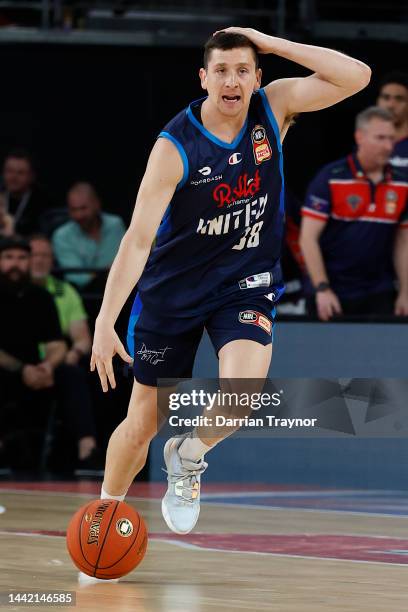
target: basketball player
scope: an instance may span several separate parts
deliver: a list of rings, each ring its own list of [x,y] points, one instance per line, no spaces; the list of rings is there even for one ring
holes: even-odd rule
[[[127,416],[113,433],[108,446],[102,498],[123,500],[129,486],[144,464],[150,442],[157,430],[157,378],[191,377],[194,357],[205,326],[219,359],[220,378],[266,378],[271,360],[274,305],[283,290],[279,260],[283,223],[283,172],[281,143],[294,114],[326,108],[356,93],[369,83],[371,70],[364,63],[335,51],[292,42],[267,35],[251,29],[233,27],[214,34],[205,45],[204,64],[199,73],[201,84],[208,96],[191,104],[167,124],[153,147],[139,191],[133,217],[111,269],[96,326],[90,369],[97,369],[103,390],[116,387],[111,358],[117,353],[126,362],[133,363],[135,379]],[[168,489],[162,504],[163,515],[168,526],[177,533],[188,533],[194,526],[199,515],[200,478],[207,466],[203,456],[221,439],[205,437],[205,431],[198,429],[185,436],[172,438],[165,445],[164,458],[168,474]],[[313,72],[309,77],[275,80],[261,89],[261,71],[258,65],[258,53],[277,55],[300,64]],[[136,282],[139,289],[130,318],[127,353],[113,327],[119,313]],[[151,244],[156,236],[155,247],[150,254]]]

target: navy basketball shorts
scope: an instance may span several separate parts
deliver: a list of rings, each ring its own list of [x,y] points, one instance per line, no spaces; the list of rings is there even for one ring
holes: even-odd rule
[[[140,304],[140,312],[132,316],[129,324],[128,341],[128,350],[134,359],[133,368],[135,379],[142,384],[150,386],[157,386],[157,378],[191,378],[195,356],[205,328],[207,331],[217,356],[221,348],[230,341],[241,339],[253,340],[263,345],[272,344],[275,308],[272,301],[264,296],[259,296],[230,302],[219,306],[209,314],[186,318],[171,318],[149,311]]]

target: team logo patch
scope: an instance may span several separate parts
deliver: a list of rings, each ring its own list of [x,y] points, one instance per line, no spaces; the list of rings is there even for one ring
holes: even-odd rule
[[[271,322],[266,316],[256,311],[250,310],[240,311],[238,319],[240,323],[248,324],[252,324],[262,328],[266,332],[271,336],[271,332],[272,326]]]
[[[385,211],[387,215],[395,215],[397,208],[398,197],[398,193],[395,191],[390,189],[386,191],[385,198],[386,202],[385,203]]]
[[[385,196],[387,201],[397,202],[398,200],[398,193],[395,191],[391,189],[388,189],[386,192],[386,196]]]
[[[242,154],[239,152],[235,152],[230,156],[228,161],[229,165],[235,165],[241,162],[242,160]]]
[[[269,160],[272,156],[272,152],[265,128],[261,125],[256,125],[252,131],[251,136],[252,143],[255,162],[258,165],[265,161]]]
[[[351,209],[354,211],[358,208],[359,205],[362,201],[362,197],[356,194],[352,194],[348,196],[347,196],[346,200]]]

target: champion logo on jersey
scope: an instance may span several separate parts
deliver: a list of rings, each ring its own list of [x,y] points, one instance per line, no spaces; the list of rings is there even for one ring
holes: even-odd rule
[[[242,160],[242,154],[239,152],[235,152],[230,156],[228,161],[229,165],[235,165],[241,162]]]
[[[204,176],[209,176],[207,175],[211,174],[211,167],[207,166],[206,166],[202,168],[197,171],[202,174]]]
[[[239,285],[240,289],[248,289],[258,287],[268,287],[272,285],[272,274],[269,272],[264,272],[247,277],[239,281]]]

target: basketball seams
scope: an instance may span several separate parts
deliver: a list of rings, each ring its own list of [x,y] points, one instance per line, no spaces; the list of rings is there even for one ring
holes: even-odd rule
[[[122,573],[118,573],[120,574],[109,574],[109,576],[104,576],[100,574],[94,576],[98,579],[101,580],[105,580],[107,581],[121,578],[125,575]]]
[[[96,572],[99,568],[98,567],[99,560],[101,556],[104,545],[113,519],[116,512],[118,508],[120,502],[118,501],[116,502],[116,506],[112,514],[109,523],[105,531],[104,538],[101,544],[101,546],[98,557],[95,564],[94,571],[94,576],[96,576]]]
[[[82,545],[82,528],[83,522],[89,507],[94,503],[90,502],[82,512],[81,520],[78,532],[79,539],[79,543],[82,556],[85,562],[91,567],[93,567],[93,564],[88,561],[84,553]]]
[[[90,575],[89,572],[89,567],[86,567],[82,565],[82,564],[77,561],[75,561],[75,564],[78,569],[84,573],[88,575]]]
[[[119,578],[123,576],[123,575],[124,574],[121,573],[117,574],[109,574],[109,576],[97,575],[93,577],[100,579],[101,580],[109,580]],[[89,576],[89,568],[83,567],[80,563],[76,562],[75,563],[77,568],[81,571]]]
[[[145,533],[145,537],[147,535],[147,531],[143,520],[141,516],[137,513],[137,517],[139,521],[138,526],[136,531],[135,529],[135,535],[128,548],[124,554],[112,564],[109,566],[99,567],[98,569],[102,570],[110,569],[110,568],[115,566],[116,565],[129,553],[137,539],[138,536],[141,530],[140,529],[142,522],[143,521],[143,525]]]

